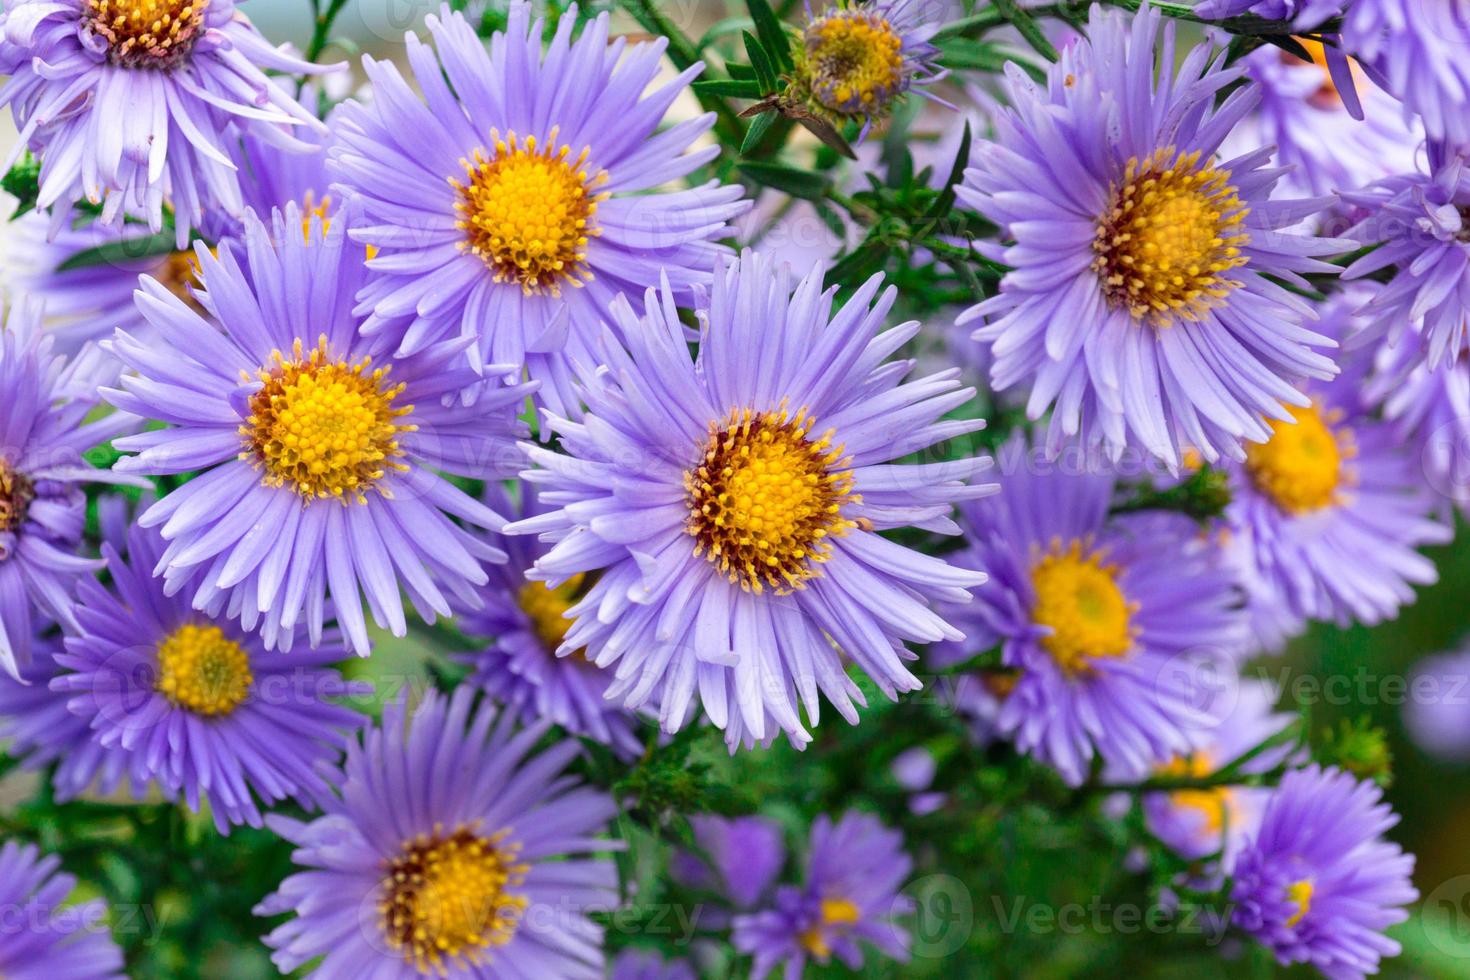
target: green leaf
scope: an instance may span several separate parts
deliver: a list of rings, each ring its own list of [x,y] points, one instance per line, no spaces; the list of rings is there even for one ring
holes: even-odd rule
[[[943,217],[953,208],[956,200],[956,189],[963,179],[965,171],[969,165],[972,142],[972,131],[968,120],[962,134],[962,138],[949,174],[942,191],[927,210],[925,216],[934,219]]]
[[[1059,60],[1059,54],[1030,13],[1018,5],[1017,0],[995,0],[994,6],[1017,30],[1033,49],[1049,61],[1054,63]]]
[[[811,200],[821,200],[831,188],[831,182],[826,176],[768,162],[746,161],[738,164],[739,171],[758,183],[784,192],[796,197]]]
[[[731,62],[726,65],[726,72],[732,79],[745,80],[756,80],[756,73],[752,66],[736,62]]]
[[[745,135],[739,151],[742,156],[747,155],[755,149],[770,130],[778,115],[775,111],[768,111],[755,117]]]
[[[748,99],[761,99],[764,94],[755,80],[733,79],[712,79],[694,82],[692,87],[697,94],[702,95]]]
[[[59,272],[105,264],[122,263],[132,263],[149,257],[166,255],[176,251],[175,236],[170,230],[149,235],[110,242],[72,254],[56,268]]]
[[[5,191],[18,199],[18,206],[9,220],[15,220],[34,209],[39,195],[40,162],[27,150],[5,175],[0,180],[0,185]]]
[[[755,25],[758,36],[780,72],[790,72],[794,66],[790,48],[791,40],[766,0],[747,0],[747,6]]]
[[[773,66],[769,55],[756,37],[748,32],[744,31],[742,35],[749,60],[764,94],[775,92],[779,84],[779,78]]]

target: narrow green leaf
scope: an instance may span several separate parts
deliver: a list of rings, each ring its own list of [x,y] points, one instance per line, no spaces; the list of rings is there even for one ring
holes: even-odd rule
[[[27,150],[5,175],[0,180],[0,188],[18,199],[18,205],[9,220],[14,220],[29,212],[34,208],[39,195],[39,183],[40,165],[38,160]]]
[[[794,66],[790,48],[790,37],[782,26],[766,0],[747,0],[747,5],[759,37],[779,72],[790,72]]]
[[[743,32],[743,38],[746,50],[757,79],[762,89],[763,94],[775,92],[779,83],[779,79],[768,54],[758,39],[748,32]]]
[[[1033,49],[1049,61],[1054,63],[1059,60],[1059,54],[1031,14],[1026,10],[1020,7],[1016,0],[995,0],[994,6],[1017,30]]]
[[[830,180],[825,176],[774,163],[753,161],[738,163],[738,170],[758,183],[784,192],[796,197],[811,200],[819,200],[824,197],[830,188]]]
[[[712,79],[694,82],[692,86],[696,94],[747,99],[760,99],[764,94],[757,83],[753,80],[729,79]]]
[[[962,134],[962,138],[949,174],[941,192],[926,212],[925,218],[940,218],[947,214],[954,206],[956,199],[956,189],[963,179],[965,171],[969,165],[972,143],[972,131],[968,120]]]
[[[70,256],[56,268],[59,272],[105,264],[124,263],[134,263],[150,257],[166,255],[176,250],[174,234],[168,230],[154,234],[109,242],[81,251]]]
[[[755,117],[745,135],[740,148],[740,154],[744,156],[749,154],[759,145],[771,128],[777,116],[777,112],[769,111]]]

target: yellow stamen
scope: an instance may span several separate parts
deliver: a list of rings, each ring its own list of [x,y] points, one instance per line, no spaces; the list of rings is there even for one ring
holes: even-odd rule
[[[1265,442],[1246,445],[1246,470],[1255,486],[1285,512],[1295,515],[1310,513],[1338,502],[1340,487],[1346,478],[1342,461],[1357,455],[1350,430],[1332,428],[1343,418],[1340,410],[1331,410],[1325,416],[1316,407],[1293,407],[1289,409],[1294,422],[1271,420],[1272,436]]]
[[[844,898],[829,898],[822,899],[820,910],[820,921],[802,932],[798,938],[803,947],[819,959],[826,960],[831,954],[831,939],[828,932],[835,931],[842,934],[861,920],[861,911],[854,903]]]
[[[1064,547],[1059,540],[1032,567],[1032,583],[1036,598],[1032,613],[1034,623],[1052,630],[1039,641],[1066,672],[1072,674],[1086,671],[1094,659],[1121,657],[1131,648],[1134,635],[1130,618],[1136,607],[1127,601],[1117,582],[1118,568],[1104,562],[1102,552],[1085,549],[1082,540],[1073,540]]]
[[[107,58],[110,63],[130,68],[162,70],[175,67],[186,57],[203,31],[203,20],[210,0],[87,0],[87,29],[107,42]]]
[[[1309,913],[1314,892],[1314,886],[1311,881],[1303,879],[1293,883],[1287,887],[1287,898],[1297,906],[1296,912],[1285,922],[1288,927],[1294,927]]]
[[[797,73],[799,80],[819,106],[838,117],[857,117],[870,115],[883,110],[902,89],[904,78],[902,40],[887,20],[873,13],[855,9],[840,9],[827,14],[812,22],[805,30]]]
[[[1157,326],[1195,320],[1241,284],[1226,275],[1248,261],[1240,252],[1250,239],[1240,224],[1249,212],[1238,197],[1228,173],[1200,163],[1198,152],[1177,155],[1168,147],[1143,160],[1130,160],[1122,183],[1113,190],[1111,207],[1100,219],[1093,245],[1096,256],[1092,264],[1112,305],[1128,309],[1135,319]]]
[[[418,427],[397,420],[413,412],[413,407],[393,404],[405,387],[386,383],[390,367],[373,368],[368,357],[355,364],[330,356],[325,336],[308,353],[298,338],[289,360],[278,351],[273,352],[274,364],[257,372],[263,387],[249,399],[249,417],[239,430],[246,444],[242,457],[260,464],[266,485],[288,486],[309,501],[320,497],[365,503],[369,488],[387,495],[380,482],[388,470],[406,471],[397,437]]]
[[[388,944],[402,953],[420,973],[445,976],[488,961],[488,951],[511,941],[529,900],[510,891],[522,884],[529,867],[515,861],[519,846],[506,841],[507,830],[483,838],[466,826],[449,835],[424,835],[404,843],[401,856],[389,864],[382,885],[382,927]]]
[[[24,522],[30,502],[34,499],[34,487],[30,479],[13,468],[5,458],[0,457],[0,532],[12,531]]]
[[[774,412],[733,411],[723,425],[711,423],[702,461],[684,475],[689,511],[688,533],[695,538],[694,554],[703,554],[742,589],[759,593],[768,585],[783,595],[819,573],[816,567],[831,555],[830,536],[844,534],[863,523],[843,517],[843,505],[860,502],[861,497],[851,492],[852,478],[842,446],[833,447],[831,429],[814,439],[809,438],[816,422],[803,408],[793,416],[784,407]]]
[[[253,679],[248,656],[240,644],[227,637],[218,626],[186,624],[174,631],[157,646],[158,676],[155,688],[174,705],[208,717],[230,715],[248,695]]]
[[[570,146],[557,146],[558,130],[553,128],[544,144],[532,135],[521,144],[513,131],[503,139],[497,131],[491,130],[494,151],[488,158],[478,149],[471,160],[462,161],[469,182],[450,181],[460,191],[458,227],[466,233],[461,247],[478,256],[492,269],[495,281],[518,283],[526,294],[546,292],[557,296],[563,284],[579,287],[593,275],[586,262],[589,240],[601,233],[594,223],[597,205],[609,196],[595,190],[608,180],[606,171],[590,172],[587,147],[573,158]]]
[[[578,601],[584,591],[585,573],[578,573],[554,589],[544,582],[530,582],[521,589],[518,595],[519,605],[530,621],[533,631],[538,639],[549,652],[554,652],[560,647],[573,622],[565,616],[570,607]]]

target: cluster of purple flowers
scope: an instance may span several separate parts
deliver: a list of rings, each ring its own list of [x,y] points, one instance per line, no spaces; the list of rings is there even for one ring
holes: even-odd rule
[[[295,845],[296,872],[259,905],[276,965],[322,977],[604,976],[599,914],[618,904],[614,798],[566,773],[586,737],[630,760],[657,737],[708,722],[734,750],[812,741],[824,705],[855,725],[871,691],[893,700],[921,688],[920,663],[977,682],[960,706],[982,733],[1053,769],[1065,783],[1180,781],[1140,802],[1150,832],[1179,855],[1229,879],[1234,924],[1288,962],[1357,977],[1398,949],[1382,932],[1405,915],[1413,859],[1382,837],[1395,820],[1375,787],[1278,744],[1291,721],[1242,666],[1315,622],[1374,624],[1394,616],[1437,573],[1421,548],[1451,540],[1455,505],[1470,505],[1470,15],[1461,3],[1427,15],[1403,0],[1209,0],[1197,14],[1288,19],[1305,34],[1332,23],[1319,64],[1267,47],[1234,64],[1210,41],[1183,52],[1160,10],[1095,10],[1040,83],[1014,70],[955,195],[999,230],[979,251],[1005,270],[995,290],[962,314],[957,365],[914,376],[917,322],[891,323],[899,291],[878,274],[848,290],[728,242],[749,202],[741,185],[688,180],[722,153],[706,139],[717,117],[673,112],[701,65],[656,84],[667,40],[632,45],[570,9],[550,31],[519,1],[489,42],[449,7],[405,43],[413,84],[395,64],[363,58],[368,88],[321,118],[286,80],[323,70],[267,43],[230,0],[14,0],[0,16],[0,92],[40,173],[0,358],[0,739],[63,798],[124,787],[208,811],[219,829],[265,825]],[[858,811],[816,819],[794,884],[780,827],[761,818],[695,821],[701,853],[676,857],[674,875],[723,897],[716,916],[757,975],[908,954],[908,858],[899,832]],[[838,1],[812,13],[792,52],[791,94],[808,113],[862,133],[945,76],[920,3]],[[391,701],[377,724],[349,703],[373,694],[337,666],[436,620],[452,620],[468,677],[452,694]],[[58,928],[0,945],[0,977],[47,960],[67,977],[113,976],[121,954],[94,931]],[[994,392],[1017,389],[1028,421],[987,454],[950,451],[984,427],[964,379],[979,364]],[[50,860],[9,842],[0,853],[0,895],[55,906],[69,888]],[[1230,502],[1207,520],[1122,504],[1128,492],[1181,493],[1205,468]],[[613,976],[691,978],[693,966],[628,952]],[[99,248],[126,261],[76,265]]]

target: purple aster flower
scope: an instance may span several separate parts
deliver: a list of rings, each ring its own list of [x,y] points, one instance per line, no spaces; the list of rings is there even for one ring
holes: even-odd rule
[[[966,633],[964,644],[937,649],[944,662],[958,662],[1000,645],[1003,666],[1017,673],[1000,689],[1001,703],[994,730],[1057,769],[1069,783],[1082,783],[1096,754],[1117,773],[1140,778],[1158,765],[1200,747],[1213,727],[1210,682],[1235,685],[1227,662],[1246,642],[1232,576],[1217,548],[1187,517],[1153,511],[1109,518],[1116,477],[1096,456],[1076,470],[1051,464],[1017,432],[1000,451],[1001,491],[995,500],[965,506],[969,546],[955,561],[986,572],[989,581],[975,590],[973,607],[946,611]]]
[[[365,280],[364,249],[344,238],[351,214],[325,228],[317,216],[304,220],[293,203],[268,226],[249,216],[241,248],[227,243],[216,256],[197,245],[204,289],[197,295],[218,329],[156,281],[144,278],[137,302],[160,340],[147,344],[122,331],[109,346],[135,372],[105,394],[116,405],[171,425],[116,442],[117,448],[138,453],[115,464],[125,472],[200,474],[150,507],[139,520],[169,541],[157,568],[170,594],[188,586],[195,609],[237,617],[252,631],[259,623],[268,646],[289,648],[294,626],[303,621],[318,644],[329,593],[338,624],[359,655],[369,651],[363,599],[377,624],[400,637],[407,631],[400,588],[423,618],[451,614],[445,590],[470,609],[479,604],[476,588],[489,580],[480,563],[506,557],[450,518],[497,530],[503,520],[437,473],[493,480],[507,474],[522,457],[511,440],[525,429],[514,417],[524,389],[500,389],[463,366],[463,342],[439,344],[395,361],[381,340],[363,337],[352,299]],[[474,383],[480,395],[471,406],[446,406],[446,398]]]
[[[244,131],[289,147],[288,126],[322,127],[265,69],[291,74],[324,70],[271,47],[230,0],[13,0],[0,17],[0,72],[11,76],[0,93],[0,104],[10,104],[21,135],[13,155],[28,145],[41,159],[39,208],[52,210],[53,230],[65,226],[78,199],[102,205],[101,223],[118,226],[127,215],[145,219],[155,233],[163,227],[163,205],[171,205],[180,248],[210,208],[237,215],[243,208],[237,172],[228,155],[228,135]]]
[[[886,958],[906,963],[910,939],[907,930],[894,920],[911,912],[913,903],[900,893],[913,865],[903,849],[902,835],[871,816],[851,811],[835,824],[824,814],[813,823],[804,885],[779,887],[772,908],[735,918],[733,940],[737,951],[754,956],[751,980],[760,980],[784,962],[787,980],[799,979],[809,958],[825,966],[834,957],[853,971],[863,967],[863,943],[871,944]]]
[[[1267,437],[1267,419],[1285,417],[1285,405],[1302,403],[1293,381],[1334,374],[1332,360],[1314,349],[1331,343],[1302,324],[1314,316],[1309,304],[1280,285],[1307,286],[1302,273],[1335,271],[1316,256],[1346,250],[1346,243],[1285,231],[1323,209],[1326,200],[1269,200],[1282,171],[1268,167],[1269,146],[1221,163],[1216,156],[1222,140],[1260,100],[1257,86],[1241,86],[1216,105],[1216,97],[1244,75],[1245,66],[1223,67],[1224,54],[1197,46],[1180,61],[1177,74],[1156,74],[1156,64],[1175,65],[1173,22],[1160,29],[1160,12],[1150,7],[1131,18],[1094,8],[1086,39],[1066,48],[1043,89],[1017,74],[1008,83],[1012,108],[996,118],[996,142],[982,147],[959,192],[962,201],[1000,224],[1006,243],[991,247],[991,256],[1010,266],[997,295],[970,309],[961,320],[982,322],[973,336],[992,349],[991,386],[1001,390],[1029,380],[1028,415],[1038,419],[1051,408],[1051,448],[1080,433],[1087,444],[1102,441],[1115,456],[1133,443],[1177,466],[1186,447],[1209,459],[1240,454],[1239,442]]]
[[[55,980],[124,980],[123,954],[108,932],[106,904],[100,899],[73,905],[64,904],[77,885],[74,875],[59,873],[60,860],[53,855],[42,856],[36,846],[8,839],[0,849],[0,908],[7,910],[0,923],[0,975],[21,980],[44,977]]]
[[[385,708],[383,724],[349,747],[340,799],[328,803],[327,814],[307,824],[275,814],[266,818],[271,828],[297,846],[292,859],[303,868],[256,908],[257,915],[296,914],[264,938],[283,973],[319,958],[312,975],[323,980],[350,980],[370,976],[384,980],[412,980],[431,973],[447,977],[546,977],[599,980],[603,977],[602,931],[587,915],[617,905],[617,875],[613,863],[601,854],[617,844],[598,837],[617,810],[610,798],[562,773],[579,748],[573,740],[562,741],[532,755],[548,724],[517,731],[511,714],[483,705],[474,712],[472,688],[461,686],[450,698],[431,691],[410,717],[401,700]]]
[[[851,121],[863,124],[861,138],[874,123],[887,117],[904,95],[911,91],[927,95],[922,88],[943,78],[947,73],[938,67],[939,49],[929,42],[942,23],[923,17],[930,5],[923,0],[880,0],[870,3],[853,0],[833,0],[819,14],[811,15],[798,44],[793,45],[794,66],[790,94],[815,113],[840,124]]]
[[[612,965],[611,980],[697,980],[695,971],[688,961],[678,958],[666,961],[656,952],[646,951],[630,948],[621,952]]]
[[[1342,30],[1343,43],[1382,84],[1411,111],[1419,115],[1430,137],[1456,144],[1470,143],[1470,116],[1463,108],[1470,99],[1470,67],[1464,54],[1470,44],[1470,8],[1459,2],[1420,2],[1416,0],[1354,0],[1346,5]]]
[[[667,42],[663,39],[625,51],[622,37],[609,43],[607,13],[595,17],[574,42],[575,6],[567,10],[546,53],[542,53],[543,21],[531,22],[528,3],[511,4],[507,32],[494,35],[488,48],[461,14],[445,11],[427,21],[438,56],[411,34],[404,39],[421,98],[392,64],[363,58],[375,94],[371,104],[344,104],[330,167],[343,188],[363,201],[364,221],[353,237],[379,248],[358,309],[369,315],[364,332],[392,336],[401,356],[461,334],[473,340],[470,359],[477,369],[493,363],[543,382],[539,397],[561,415],[579,405],[571,364],[595,362],[594,343],[615,294],[637,293],[665,273],[685,304],[692,284],[706,283],[728,220],[745,209],[740,188],[713,183],[681,191],[657,190],[714,159],[720,148],[689,149],[714,123],[709,113],[656,132],[670,106],[703,66],[694,66],[646,97]]]
[[[38,628],[33,609],[64,625],[74,625],[71,596],[76,580],[99,564],[76,555],[86,517],[83,482],[137,482],[92,468],[82,454],[134,426],[138,420],[122,411],[87,421],[98,405],[97,386],[116,379],[118,366],[92,347],[69,361],[53,353],[54,339],[40,328],[39,307],[28,304],[12,307],[0,335],[0,461],[0,669],[14,677],[31,661],[31,645]]]
[[[981,421],[940,419],[972,397],[953,369],[905,384],[909,362],[884,362],[919,330],[917,322],[879,332],[897,294],[891,287],[875,302],[882,276],[871,279],[837,312],[816,268],[792,292],[789,269],[750,252],[716,272],[713,295],[698,302],[700,353],[692,359],[672,288],[647,293],[647,313],[639,319],[625,299],[612,308],[619,335],[605,331],[597,369],[584,377],[590,416],[577,423],[546,413],[567,454],[530,446],[537,469],[523,475],[561,508],[519,522],[510,529],[553,543],[528,576],[556,587],[578,574],[601,573],[567,614],[575,618],[561,652],[583,649],[600,667],[617,666],[611,694],[635,709],[655,698],[666,732],[682,726],[696,690],[708,716],[733,745],[773,738],[777,724],[799,745],[811,738],[797,716],[796,697],[816,725],[820,691],[853,724],[863,697],[845,667],[854,663],[890,698],[921,685],[903,662],[914,658],[901,641],[926,643],[961,635],[928,608],[931,600],[963,601],[983,576],[897,545],[875,532],[908,525],[955,534],[951,503],[993,489],[964,483],[989,466],[988,458],[901,465],[890,462],[980,427]]]
[[[786,852],[781,826],[768,818],[757,816],[726,818],[709,815],[695,815],[689,819],[699,853],[677,850],[670,862],[670,873],[675,880],[689,888],[717,893],[726,898],[735,909],[751,909],[766,896],[785,865]]]
[[[1192,13],[1199,17],[1211,19],[1223,19],[1249,14],[1272,20],[1292,20],[1295,28],[1302,31],[1308,31],[1341,12],[1344,0],[1202,0],[1194,6]]]
[[[0,674],[0,739],[6,743],[6,753],[19,761],[27,770],[42,770],[55,764],[52,785],[57,800],[64,803],[91,789],[106,795],[114,793],[130,770],[129,753],[119,746],[105,746],[95,737],[88,720],[69,711],[67,695],[49,689],[50,680],[64,672],[55,659],[61,643],[37,639],[32,663],[22,671],[19,680]],[[141,796],[146,786],[134,778],[129,787],[135,796]]]
[[[139,223],[112,229],[93,222],[65,226],[52,235],[45,215],[32,212],[13,224],[14,242],[8,249],[6,274],[11,289],[33,298],[44,308],[47,331],[55,336],[58,349],[75,353],[85,343],[110,337],[117,328],[139,337],[152,338],[151,329],[133,299],[142,275],[151,276],[186,303],[196,305],[191,291],[198,286],[198,264],[192,248],[151,255],[153,236]],[[63,270],[63,263],[100,246],[113,246],[126,256]]]
[[[1416,456],[1390,424],[1375,418],[1364,392],[1367,356],[1346,357],[1343,374],[1330,383],[1309,385],[1302,390],[1309,404],[1292,410],[1290,421],[1272,423],[1272,433],[1266,441],[1248,446],[1245,460],[1231,465],[1232,501],[1226,512],[1232,549],[1237,549],[1247,577],[1261,581],[1263,591],[1276,594],[1292,617],[1373,624],[1396,615],[1400,606],[1413,600],[1413,586],[1435,582],[1435,566],[1415,549],[1450,540],[1452,530],[1430,518],[1435,502]],[[1322,307],[1323,327],[1339,340],[1353,333],[1361,321],[1353,312],[1366,294],[1353,288],[1330,298]]]
[[[487,648],[455,658],[473,667],[472,680],[499,702],[519,712],[525,724],[545,717],[573,734],[591,737],[630,757],[641,751],[642,743],[635,730],[635,716],[604,697],[613,675],[595,666],[579,651],[561,658],[556,654],[573,622],[565,615],[595,580],[595,576],[576,575],[554,588],[541,581],[527,581],[526,574],[546,549],[526,536],[496,536],[493,542],[509,556],[509,562],[489,568],[490,582],[481,589],[483,607],[459,618],[457,626],[466,635],[494,638]],[[522,484],[520,504],[513,503],[498,486],[487,487],[485,503],[494,511],[515,518],[545,513],[532,488]]]
[[[101,746],[125,751],[135,783],[154,778],[171,794],[180,792],[194,811],[206,800],[222,833],[234,824],[262,825],[256,798],[267,806],[289,797],[310,808],[330,794],[322,773],[337,763],[351,733],[366,719],[360,714],[326,699],[365,691],[350,688],[327,664],[341,655],[330,650],[289,655],[266,651],[258,637],[242,633],[232,622],[207,619],[192,609],[185,595],[166,596],[163,580],[151,576],[165,548],[157,531],[135,527],[128,536],[126,560],[110,545],[103,545],[111,588],[89,578],[79,586],[76,617],[79,630],[66,638],[66,651],[55,658],[67,671],[51,681],[53,690],[70,695],[69,710],[87,721]]]
[[[1242,844],[1255,832],[1270,791],[1259,787],[1224,785],[1217,787],[1146,794],[1141,802],[1150,831],[1179,855],[1194,861],[1219,853],[1224,871],[1229,872]],[[1201,779],[1214,775],[1284,731],[1295,720],[1293,715],[1276,712],[1277,690],[1263,681],[1242,680],[1235,694],[1235,704],[1207,734],[1200,747],[1157,768],[1157,776]],[[1266,773],[1283,761],[1293,751],[1291,746],[1281,744],[1243,761],[1237,771],[1242,775]]]
[[[1233,924],[1270,949],[1282,964],[1309,963],[1333,980],[1352,980],[1377,972],[1380,958],[1398,954],[1399,944],[1382,934],[1384,929],[1409,917],[1402,907],[1419,897],[1410,880],[1415,858],[1381,836],[1398,821],[1376,785],[1339,770],[1312,765],[1286,774],[1267,804],[1260,828],[1238,857],[1231,894]]]
[[[1364,244],[1379,246],[1343,271],[1344,279],[1358,279],[1393,267],[1392,277],[1363,308],[1370,337],[1386,336],[1391,344],[1415,343],[1420,356],[1432,369],[1460,356],[1470,349],[1470,217],[1470,172],[1464,156],[1431,143],[1428,174],[1414,173],[1388,178],[1360,192],[1343,195],[1348,202],[1367,209],[1368,215],[1348,233]]]
[[[1273,46],[1264,46],[1244,59],[1251,79],[1260,87],[1261,99],[1256,111],[1242,120],[1224,144],[1227,156],[1270,144],[1276,146],[1275,163],[1291,169],[1280,178],[1279,187],[1284,194],[1310,196],[1331,195],[1343,190],[1354,190],[1413,167],[1417,149],[1423,142],[1422,126],[1404,117],[1391,97],[1370,82],[1358,84],[1355,95],[1367,108],[1365,119],[1354,118],[1329,70],[1326,49],[1317,42],[1301,41],[1317,60],[1305,62]]]
[[[1433,757],[1460,762],[1470,760],[1470,651],[1462,650],[1426,658],[1415,665],[1409,684],[1410,697],[1405,703],[1403,713],[1405,726],[1416,745]]]

